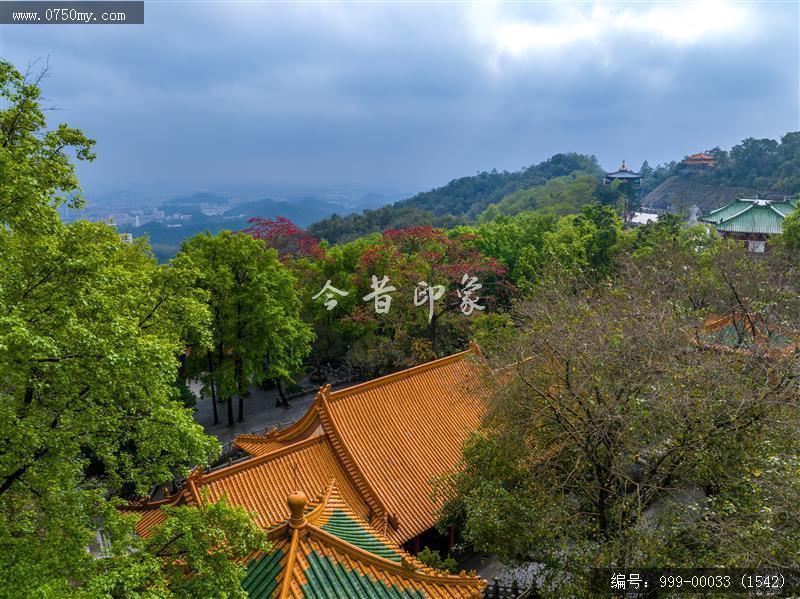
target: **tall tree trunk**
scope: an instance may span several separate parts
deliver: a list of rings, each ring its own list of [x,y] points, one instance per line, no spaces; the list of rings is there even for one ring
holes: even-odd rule
[[[241,317],[242,307],[240,302],[236,303],[236,335],[237,343],[236,348],[235,371],[238,401],[238,422],[244,422],[244,394],[246,390],[244,385],[243,342],[243,334]]]
[[[436,354],[437,347],[438,333],[437,323],[438,321],[438,315],[434,313],[429,323],[428,328],[429,337],[432,347],[433,352]]]
[[[233,398],[232,396],[227,399],[227,417],[228,421],[227,425],[231,427],[235,426],[233,407]]]
[[[237,389],[238,405],[238,421],[240,422],[244,421],[243,407],[244,403],[244,395],[246,391],[244,383],[244,376],[242,359],[238,356],[235,363],[235,372]]]
[[[285,395],[282,387],[282,383],[280,378],[275,379],[277,388],[281,401],[281,405],[286,408],[290,407],[288,400]]]
[[[219,424],[217,404],[216,388],[214,374],[213,357],[210,351],[207,353],[208,367],[210,380],[211,392],[212,397],[211,398],[212,403],[214,424]]]

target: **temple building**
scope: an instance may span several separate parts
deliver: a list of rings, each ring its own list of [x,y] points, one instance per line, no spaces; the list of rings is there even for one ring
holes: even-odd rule
[[[741,240],[747,244],[748,251],[758,253],[766,252],[769,237],[780,234],[782,230],[783,219],[795,210],[799,200],[740,199],[700,217],[699,221],[712,224],[723,237]]]
[[[432,497],[431,480],[459,464],[462,443],[478,426],[485,412],[481,366],[475,346],[469,350],[338,391],[323,386],[305,416],[287,428],[264,435],[241,435],[235,444],[250,455],[236,464],[208,471],[195,470],[176,493],[162,500],[141,502],[125,508],[140,515],[137,532],[146,536],[150,527],[164,519],[163,505],[195,505],[226,496],[229,503],[255,513],[258,524],[268,530],[275,547],[268,555],[252,556],[244,584],[251,597],[329,597],[315,585],[341,585],[343,596],[360,596],[358,592],[349,593],[347,585],[368,589],[367,596],[480,597],[486,583],[474,575],[449,576],[432,571],[411,556],[432,538],[438,504]],[[451,530],[444,549],[452,547],[455,532]]]
[[[715,163],[714,159],[711,155],[704,153],[699,153],[686,157],[681,163],[681,169],[689,171],[703,171],[714,167]]]
[[[704,347],[724,351],[744,351],[759,350],[764,356],[795,355],[800,351],[800,337],[781,323],[760,314],[747,312],[736,308],[721,316],[713,315],[708,317],[698,332],[698,344]]]
[[[625,161],[623,160],[620,167],[617,171],[606,173],[604,181],[609,184],[619,180],[623,182],[630,183],[637,191],[642,189],[642,178],[641,174],[634,172],[626,167]]]

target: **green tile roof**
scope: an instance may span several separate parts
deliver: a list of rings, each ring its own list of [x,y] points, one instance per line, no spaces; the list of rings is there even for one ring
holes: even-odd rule
[[[405,588],[394,585],[387,585],[384,581],[379,581],[369,575],[362,575],[329,558],[314,552],[307,556],[309,567],[304,571],[308,582],[302,586],[305,599],[332,599],[355,598],[381,599],[392,598],[411,598],[424,599],[426,595],[420,590]]]
[[[715,210],[700,218],[701,221],[712,223],[719,232],[751,233],[756,234],[780,234],[782,230],[782,220],[795,209],[798,200],[782,201],[773,201],[741,199]]]
[[[247,592],[249,597],[256,598],[264,598],[271,597],[277,588],[278,582],[278,577],[281,572],[281,561],[284,557],[285,553],[277,549],[252,561],[248,566],[246,577],[242,583],[243,589]]]
[[[358,517],[343,499],[336,483],[332,481],[327,492],[312,509],[307,509],[306,498],[302,493],[292,494],[287,501],[292,515],[288,521],[271,529],[268,534],[273,545],[272,550],[255,558],[249,563],[242,587],[252,599],[273,599],[277,597],[312,599],[394,599],[398,598],[463,599],[481,596],[486,584],[474,574],[463,573],[456,576],[432,570],[405,553],[393,542],[383,536],[367,522]]]
[[[399,563],[403,556],[390,546],[370,532],[355,519],[342,510],[336,509],[332,514],[327,522],[321,528],[337,537],[371,553]]]

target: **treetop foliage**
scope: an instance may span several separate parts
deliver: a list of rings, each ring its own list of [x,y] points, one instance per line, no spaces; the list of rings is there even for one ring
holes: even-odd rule
[[[518,327],[497,329],[498,339],[483,347],[492,367],[490,416],[465,447],[463,462],[439,487],[446,499],[442,526],[457,524],[476,549],[496,554],[507,563],[541,563],[541,591],[547,596],[591,596],[588,573],[592,567],[633,568],[654,564],[676,567],[770,565],[792,567],[800,561],[796,507],[800,494],[798,363],[794,354],[776,351],[772,340],[780,336],[798,339],[800,324],[796,255],[777,251],[763,261],[754,261],[739,244],[718,240],[697,247],[695,230],[683,230],[673,239],[667,223],[643,252],[618,256],[614,274],[599,281],[557,270],[540,281],[512,313]],[[735,343],[729,346],[707,345],[703,326],[708,318],[726,314],[755,315],[766,328],[761,343]]]
[[[80,131],[62,124],[53,130],[46,130],[39,81],[48,74],[46,68],[36,77],[18,72],[10,63],[0,60],[0,106],[6,106],[0,113],[0,181],[4,182],[0,189],[0,222],[13,228],[33,227],[37,229],[45,229],[53,226],[57,219],[53,208],[64,203],[79,207],[82,201],[78,193],[79,185],[68,150],[79,160],[93,160],[95,156],[92,150],[95,143]]]
[[[93,141],[65,125],[47,131],[38,85],[5,62],[0,64],[0,217],[0,307],[0,432],[0,563],[4,572],[3,593],[9,596],[194,596],[177,583],[175,563],[133,538],[133,522],[117,513],[118,497],[137,498],[195,466],[209,463],[221,451],[218,442],[205,434],[178,397],[177,371],[189,337],[208,344],[210,319],[204,291],[194,286],[194,273],[157,264],[145,242],[127,243],[108,225],[80,221],[67,226],[60,222],[55,207],[64,202],[79,202],[72,159],[90,160]],[[202,522],[187,516],[165,526],[162,539],[184,549],[180,556],[187,582],[184,588],[217,588],[221,591],[203,595],[229,596],[244,572],[228,559],[211,568],[204,556],[211,548],[203,541],[214,538],[240,557],[259,547],[260,537],[248,516],[223,504],[209,510],[212,517]]]

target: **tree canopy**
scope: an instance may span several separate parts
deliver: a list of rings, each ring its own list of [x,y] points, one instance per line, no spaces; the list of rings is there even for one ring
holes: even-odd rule
[[[510,193],[544,184],[551,179],[565,176],[577,171],[598,177],[603,175],[596,158],[575,153],[557,154],[542,162],[515,172],[494,170],[456,179],[441,187],[417,195],[380,209],[342,217],[337,215],[313,224],[309,229],[312,234],[331,243],[351,240],[358,236],[390,229],[398,229],[416,226],[430,226],[447,228],[463,224],[475,218],[491,204],[498,202]]]
[[[487,354],[492,366],[490,412],[485,424],[465,446],[463,463],[440,487],[446,498],[442,524],[461,524],[467,542],[510,563],[541,563],[542,591],[547,596],[590,596],[591,567],[632,568],[655,564],[678,567],[779,565],[789,567],[798,563],[796,503],[800,498],[798,363],[792,352],[781,351],[780,340],[799,334],[798,271],[785,256],[774,255],[773,262],[753,262],[740,245],[719,241],[699,252],[690,230],[677,242],[667,239],[637,256],[622,257],[618,271],[602,281],[558,275],[544,280],[514,312],[517,329],[503,329]],[[732,315],[732,330],[725,343],[706,337],[706,319]],[[756,338],[747,322],[758,322]]]
[[[74,150],[76,159],[91,159],[92,140],[64,125],[48,132],[40,104],[38,85],[0,61],[0,94],[7,101],[0,113],[0,301],[0,380],[4,381],[0,393],[0,563],[4,571],[3,591],[9,596],[138,596],[126,585],[136,577],[149,588],[139,596],[190,596],[180,588],[166,590],[173,577],[175,562],[132,539],[132,522],[117,512],[118,496],[138,497],[197,464],[206,464],[219,453],[219,444],[194,422],[191,411],[177,400],[176,378],[187,335],[204,341],[209,318],[203,291],[194,288],[186,272],[158,265],[144,243],[125,243],[110,226],[85,222],[63,226],[54,209],[64,201],[75,202],[78,189],[69,150]],[[213,549],[201,539],[229,539],[232,553],[242,556],[263,544],[247,514],[222,504],[207,523],[182,518],[166,527],[163,539],[181,534],[175,545],[196,553]],[[244,575],[240,570],[197,568],[205,563],[184,552],[175,556],[197,588],[217,588],[219,596],[231,596],[230,586]],[[113,570],[117,582],[95,586]],[[149,563],[145,571],[135,564]]]
[[[185,241],[173,263],[176,270],[194,274],[194,284],[207,291],[208,307],[211,313],[212,342],[208,345],[201,340],[193,346],[190,356],[191,371],[206,379],[206,384],[215,386],[220,398],[228,402],[228,424],[233,424],[232,398],[235,393],[239,400],[238,420],[244,419],[244,396],[250,385],[268,379],[285,380],[299,372],[303,361],[309,351],[313,335],[310,329],[300,318],[300,304],[292,275],[279,260],[276,250],[265,248],[263,241],[246,234],[223,231],[216,235],[202,234]]]

